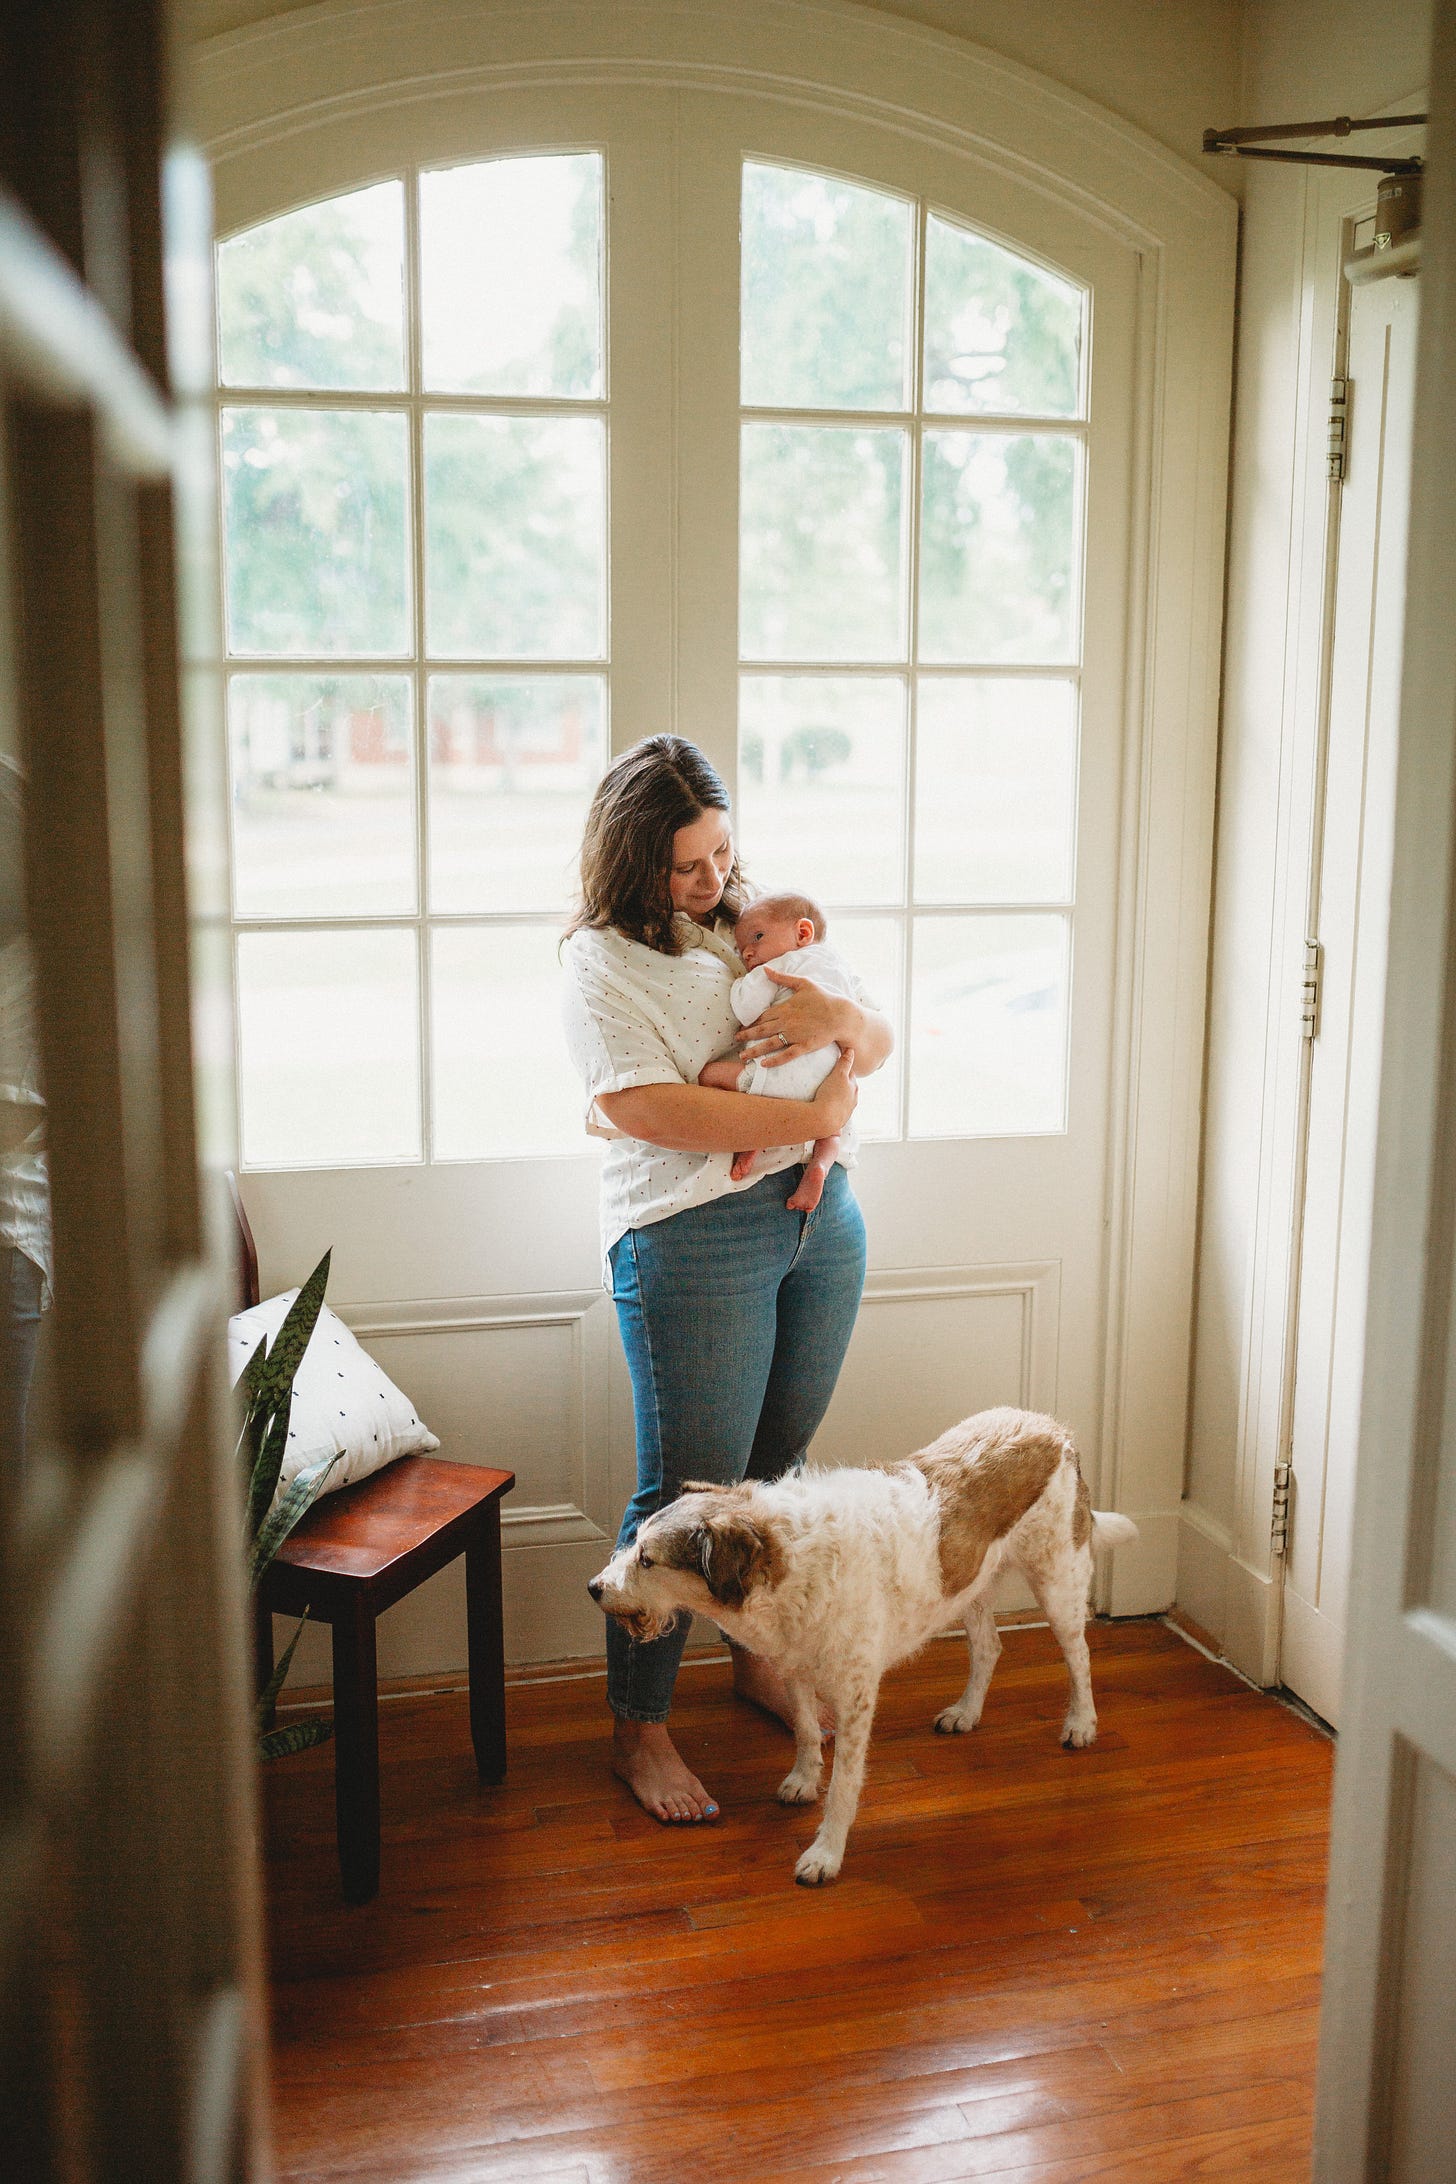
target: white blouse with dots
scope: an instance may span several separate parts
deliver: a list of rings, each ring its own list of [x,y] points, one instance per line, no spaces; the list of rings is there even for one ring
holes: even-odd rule
[[[726,922],[706,931],[681,914],[675,924],[685,940],[681,955],[669,956],[610,929],[575,932],[562,950],[566,973],[563,1009],[568,1049],[586,1088],[586,1130],[609,1141],[602,1174],[601,1216],[603,1261],[622,1234],[756,1183],[804,1158],[806,1148],[795,1144],[761,1152],[751,1175],[736,1184],[730,1179],[731,1153],[675,1151],[615,1131],[597,1107],[599,1096],[646,1085],[695,1082],[705,1062],[732,1051],[738,1025],[730,1000],[731,986],[743,969]]]

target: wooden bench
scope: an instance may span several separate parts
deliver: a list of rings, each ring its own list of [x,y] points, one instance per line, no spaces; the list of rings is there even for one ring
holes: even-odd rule
[[[344,1899],[363,1903],[378,1893],[380,1853],[376,1618],[462,1552],[466,1568],[470,1732],[481,1782],[499,1784],[506,1774],[500,1503],[515,1481],[511,1472],[413,1455],[315,1503],[262,1576],[256,1596],[257,1687],[263,1688],[273,1667],[272,1615],[303,1613],[330,1624],[332,1634],[336,1826]]]
[[[263,1573],[255,1597],[255,1662],[260,1692],[273,1671],[273,1614],[308,1614],[332,1627],[335,1798],[338,1852],[345,1900],[359,1905],[378,1891],[380,1855],[376,1617],[461,1554],[465,1557],[470,1728],[480,1781],[499,1784],[506,1772],[500,1504],[515,1482],[510,1471],[416,1455],[402,1458],[357,1484],[320,1498]],[[256,1249],[234,1178],[230,1178],[240,1231],[242,1287],[248,1304],[259,1302]]]

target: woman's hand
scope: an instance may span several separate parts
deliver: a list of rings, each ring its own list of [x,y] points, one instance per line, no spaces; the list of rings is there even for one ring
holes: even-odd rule
[[[861,1075],[877,1069],[892,1050],[893,1038],[887,1019],[847,998],[833,994],[811,979],[764,966],[768,976],[788,990],[785,998],[734,1035],[745,1059],[762,1061],[769,1069],[832,1043],[856,1049]]]
[[[846,1046],[818,1089],[812,1105],[816,1120],[814,1135],[816,1139],[836,1136],[845,1128],[857,1102],[858,1088],[854,1074],[855,1049]]]

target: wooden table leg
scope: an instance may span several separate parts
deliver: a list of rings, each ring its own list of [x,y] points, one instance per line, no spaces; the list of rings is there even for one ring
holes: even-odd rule
[[[480,1780],[492,1785],[505,1780],[507,1766],[505,1720],[504,1652],[501,1571],[501,1533],[499,1501],[494,1498],[483,1506],[466,1548],[469,1700],[472,1739]]]
[[[341,1610],[332,1623],[336,1817],[338,1850],[345,1900],[354,1905],[374,1898],[379,1886],[380,1844],[376,1636],[374,1609],[361,1590],[350,1609]]]

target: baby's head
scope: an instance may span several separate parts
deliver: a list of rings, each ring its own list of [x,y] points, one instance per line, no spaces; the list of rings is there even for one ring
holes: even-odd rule
[[[800,893],[784,892],[759,896],[742,912],[735,926],[735,946],[749,971],[792,950],[802,948],[823,939],[826,929],[825,915],[814,900]]]

